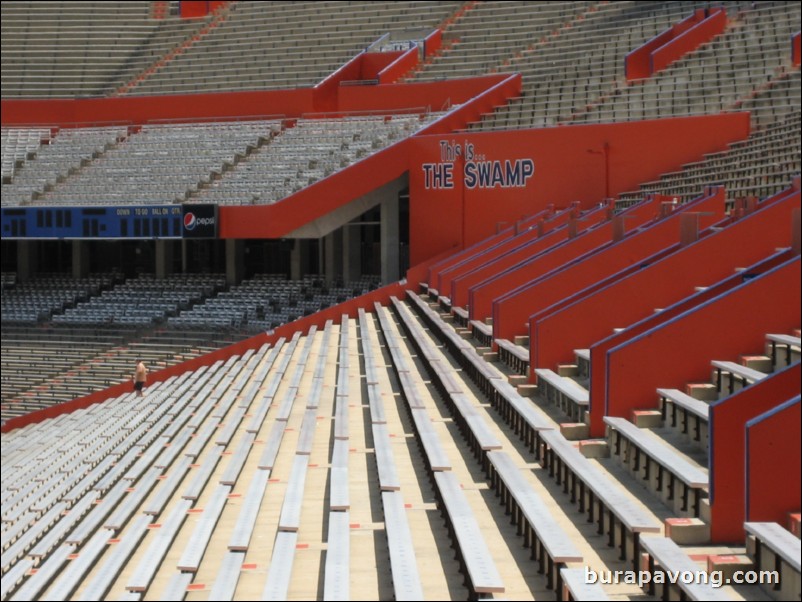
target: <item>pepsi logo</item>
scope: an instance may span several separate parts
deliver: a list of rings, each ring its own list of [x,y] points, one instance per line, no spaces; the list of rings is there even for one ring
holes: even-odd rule
[[[214,226],[215,222],[215,217],[208,217],[198,218],[193,212],[189,212],[184,215],[184,226],[187,231],[191,231],[200,226]]]
[[[196,216],[192,213],[187,213],[184,217],[184,226],[186,230],[191,231],[196,227],[197,223]]]

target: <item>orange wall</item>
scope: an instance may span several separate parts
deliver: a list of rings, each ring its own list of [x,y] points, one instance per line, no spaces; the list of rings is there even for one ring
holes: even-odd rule
[[[508,77],[500,75],[461,79],[450,82],[438,82],[411,84],[392,84],[384,86],[338,86],[342,79],[359,79],[362,73],[362,61],[358,56],[314,88],[245,92],[78,99],[2,99],[2,126],[44,124],[53,125],[88,124],[113,122],[141,124],[149,121],[170,119],[184,121],[251,116],[278,115],[296,117],[319,110],[348,112],[382,110],[387,112],[403,109],[425,107],[440,110],[449,99],[454,104],[462,104]]]
[[[629,417],[633,410],[654,407],[656,403],[656,388],[683,388],[688,382],[707,382],[711,372],[710,362],[717,359],[736,361],[740,355],[760,352],[765,344],[765,334],[772,332],[789,332],[799,325],[800,288],[800,262],[799,257],[750,280],[715,299],[662,324],[607,352],[606,366],[602,366],[605,409],[603,415]],[[592,435],[600,415],[596,415],[599,389],[591,382],[591,429]],[[591,348],[591,360],[594,373],[598,366],[595,362],[597,344]]]
[[[714,543],[743,542],[745,535],[742,524],[746,520],[745,499],[747,495],[745,474],[747,469],[745,431],[747,422],[774,408],[781,403],[799,393],[801,371],[798,363],[711,405],[709,417],[710,433],[709,453],[710,463],[711,538]],[[797,435],[796,442],[796,453],[785,456],[777,454],[784,460],[766,462],[755,468],[764,474],[768,472],[778,477],[772,497],[778,495],[777,484],[782,490],[789,487],[788,463],[795,459],[799,463],[799,439]],[[797,484],[795,501],[799,504],[799,488]],[[785,509],[785,511],[799,510],[799,505]],[[771,465],[776,465],[775,471],[780,475],[775,475]],[[794,473],[799,479],[799,467]],[[768,450],[771,451],[773,446],[769,444]],[[762,483],[761,488],[769,484]]]
[[[592,295],[578,295],[559,309],[551,308],[530,318],[530,365],[534,368],[553,368],[559,363],[567,363],[574,359],[574,349],[585,348],[604,338],[616,327],[624,327],[648,316],[658,307],[665,307],[693,294],[695,286],[709,286],[733,273],[735,267],[751,265],[773,253],[778,246],[790,246],[790,221],[793,207],[798,207],[800,202],[798,194],[768,206],[682,249],[676,253]],[[745,245],[743,240],[750,240],[753,244]]]
[[[723,150],[729,143],[745,138],[749,132],[749,114],[742,113],[611,124],[566,126],[535,130],[421,136],[411,140],[410,163],[411,261],[415,263],[452,246],[467,246],[495,233],[495,224],[539,211],[549,203],[565,206],[574,201],[581,201],[586,208],[601,201],[608,191],[612,196],[635,188],[641,183],[699,158],[705,153]],[[463,185],[464,150],[471,144],[476,155],[484,160],[503,160],[530,159],[534,162],[534,175],[522,187],[470,189]],[[426,188],[424,164],[452,168],[453,183],[451,188]],[[440,145],[445,143],[459,147],[463,154],[459,157],[443,156]],[[605,157],[605,144],[610,149]]]
[[[183,95],[166,95],[154,97],[127,97],[76,99],[30,100],[2,99],[2,126],[16,125],[49,124],[58,125],[108,123],[144,123],[149,121],[169,119],[183,121],[251,116],[280,115],[296,117],[314,110],[313,88],[292,90]]]
[[[800,447],[800,395],[795,398],[747,425],[747,465],[746,520],[753,522],[777,522],[783,526],[787,525],[787,513],[800,511],[800,475],[802,471]]]
[[[390,84],[378,86],[349,86],[341,87],[338,92],[339,110],[343,112],[383,109],[388,111],[416,107],[428,107],[435,111],[440,111],[448,104],[462,104],[510,77],[506,75],[492,75],[437,82]]]

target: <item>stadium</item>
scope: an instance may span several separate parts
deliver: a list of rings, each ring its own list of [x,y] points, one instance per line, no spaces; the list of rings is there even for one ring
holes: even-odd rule
[[[314,2],[2,1],[2,600],[800,600],[801,440],[800,4],[796,2],[472,1]]]

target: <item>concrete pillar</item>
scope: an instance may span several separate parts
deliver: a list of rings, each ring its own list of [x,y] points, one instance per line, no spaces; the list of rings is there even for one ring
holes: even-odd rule
[[[18,242],[17,272],[17,276],[20,281],[28,281],[38,270],[38,242],[31,240],[23,240]]]
[[[163,240],[155,240],[155,271],[157,279],[163,279],[169,276],[172,272],[174,252],[174,245],[173,241]]]
[[[183,239],[181,241],[181,267],[182,273],[186,274],[188,271],[188,259],[187,240]]]
[[[325,262],[323,266],[324,276],[328,282],[332,282],[343,277],[344,232],[344,227],[333,231],[323,238],[324,254]]]
[[[89,249],[89,244],[85,241],[76,240],[71,242],[72,258],[72,278],[84,278],[88,277],[90,272]]]
[[[357,224],[348,224],[343,227],[343,281],[348,282],[357,281],[361,276],[361,227]]]
[[[226,261],[226,281],[228,285],[235,285],[240,283],[244,274],[244,241],[233,239],[226,239],[225,243]]]
[[[324,260],[322,265],[324,278],[329,283],[333,282],[336,276],[336,264],[337,262],[336,251],[335,232],[331,232],[322,239],[323,255]]]
[[[304,250],[303,239],[295,239],[293,242],[293,246],[290,259],[290,276],[292,280],[300,280],[302,275],[303,255]]]
[[[400,242],[399,227],[399,200],[395,197],[383,201],[381,205],[381,224],[380,228],[381,244],[381,270],[382,282],[386,283],[398,281],[400,277],[399,268],[399,246]]]

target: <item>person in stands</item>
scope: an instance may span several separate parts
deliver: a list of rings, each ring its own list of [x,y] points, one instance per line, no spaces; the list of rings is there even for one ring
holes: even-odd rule
[[[148,371],[142,359],[138,359],[136,365],[133,381],[134,381],[134,389],[136,392],[137,398],[143,396],[143,389],[147,380],[147,375]]]

